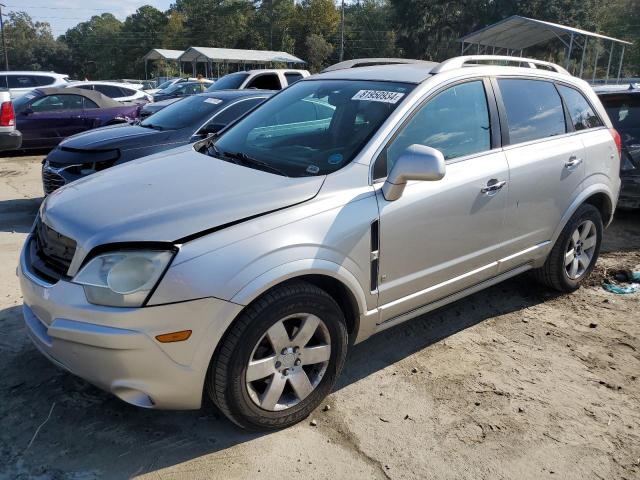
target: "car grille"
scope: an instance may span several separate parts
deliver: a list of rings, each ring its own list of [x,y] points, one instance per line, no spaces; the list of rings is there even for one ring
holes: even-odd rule
[[[54,283],[62,278],[65,278],[70,265],[76,250],[76,242],[69,238],[60,234],[45,224],[38,217],[29,249],[30,263],[33,271],[41,277],[50,282]]]
[[[59,188],[65,185],[65,180],[62,176],[46,167],[47,166],[43,166],[42,172],[42,176],[43,188],[45,195],[48,195]]]

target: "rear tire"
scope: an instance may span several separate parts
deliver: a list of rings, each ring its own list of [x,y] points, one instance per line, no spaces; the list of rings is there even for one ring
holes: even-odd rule
[[[597,208],[589,204],[582,204],[567,223],[557,240],[544,265],[533,271],[535,278],[542,283],[549,287],[562,292],[572,292],[579,288],[580,284],[592,271],[599,255],[602,240],[603,226],[601,214]]]
[[[272,289],[246,308],[232,325],[219,344],[209,368],[205,387],[212,401],[228,418],[241,427],[250,430],[273,430],[288,427],[306,418],[331,391],[345,362],[348,338],[344,316],[338,304],[323,290],[306,282],[293,282]]]

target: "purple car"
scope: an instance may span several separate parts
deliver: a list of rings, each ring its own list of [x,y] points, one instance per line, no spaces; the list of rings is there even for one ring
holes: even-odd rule
[[[131,122],[139,117],[140,104],[124,104],[116,101],[96,91],[73,88],[40,88],[31,91],[13,101],[16,118],[17,129],[22,133],[22,149],[53,148],[66,137],[91,129],[108,125]]]

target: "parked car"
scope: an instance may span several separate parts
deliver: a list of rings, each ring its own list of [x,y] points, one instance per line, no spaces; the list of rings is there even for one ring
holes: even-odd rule
[[[621,171],[622,187],[618,203],[619,207],[630,209],[640,209],[640,84],[628,84],[627,85],[605,86],[596,87],[595,90],[603,104],[614,126],[621,136],[622,142],[622,150]]]
[[[13,101],[16,117],[17,129],[22,133],[22,149],[29,149],[52,148],[65,138],[84,131],[103,126],[130,122],[138,118],[140,105],[134,104],[123,104],[111,99],[96,91],[71,88],[38,88]]]
[[[144,119],[157,112],[161,110],[167,106],[172,104],[187,97],[177,97],[155,102],[151,102],[144,105],[143,106],[140,111],[140,119]]]
[[[280,90],[310,75],[307,70],[279,69],[259,69],[233,73],[223,76],[207,89],[210,91],[228,89],[249,89],[253,88],[257,89],[276,90]]]
[[[36,88],[45,87],[59,87],[64,86],[70,81],[68,75],[51,72],[27,71],[2,71],[0,74],[0,88],[8,88],[13,99],[15,99]]]
[[[273,92],[261,91],[222,91],[191,96],[134,125],[119,125],[96,129],[78,134],[64,140],[49,153],[43,164],[42,175],[44,194],[48,195],[61,186],[86,176],[129,161],[202,139],[208,135],[216,133],[270,96]]]
[[[252,429],[278,429],[300,421],[316,408],[333,387],[351,346],[381,331],[531,269],[543,283],[564,293],[576,290],[592,270],[598,257],[604,227],[612,221],[620,186],[620,140],[593,89],[555,64],[526,59],[538,68],[477,64],[478,56],[452,58],[433,67],[412,64],[338,70],[304,79],[278,93],[214,138],[179,147],[86,177],[47,197],[22,252],[18,272],[24,299],[23,315],[31,340],[52,361],[132,404],[148,408],[199,409],[204,392],[235,424]],[[487,56],[482,59],[518,63],[518,58]]]
[[[11,150],[20,148],[22,139],[21,133],[16,129],[15,114],[12,103],[10,93],[7,89],[0,89],[0,151]]]
[[[172,98],[178,98],[198,94],[207,91],[209,84],[198,81],[191,82],[180,82],[160,91],[153,95],[153,101],[161,101]]]
[[[142,85],[101,81],[85,81],[81,82],[70,82],[67,87],[98,91],[104,95],[119,102],[138,102],[136,101],[150,102],[153,100],[152,96],[142,90]]]
[[[189,82],[193,82],[198,81],[206,85],[207,87],[213,84],[213,80],[207,79],[187,78],[181,77],[169,79],[159,84],[156,88],[146,89],[146,92],[153,95],[161,91],[166,89],[179,83]]]

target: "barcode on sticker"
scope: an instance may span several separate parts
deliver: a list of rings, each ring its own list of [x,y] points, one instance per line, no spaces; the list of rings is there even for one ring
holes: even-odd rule
[[[394,92],[390,91],[372,90],[359,90],[352,98],[352,100],[357,100],[372,101],[395,104],[404,96],[404,93]]]

